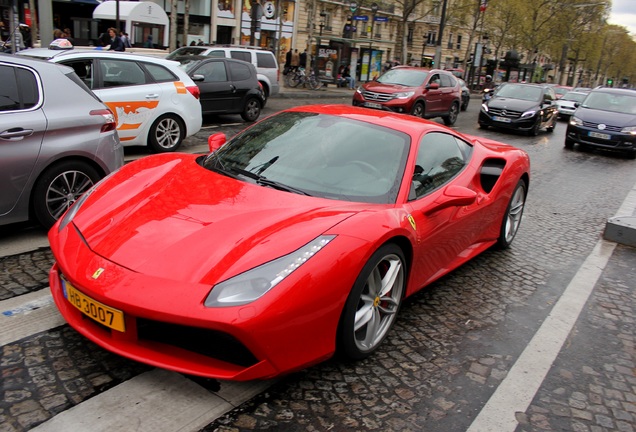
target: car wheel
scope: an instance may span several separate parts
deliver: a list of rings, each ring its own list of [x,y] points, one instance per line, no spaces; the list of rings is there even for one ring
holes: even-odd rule
[[[155,153],[172,152],[176,150],[181,144],[185,136],[185,128],[182,121],[176,116],[172,114],[167,114],[158,118],[151,126],[148,139],[149,146]]]
[[[462,105],[461,108],[462,111],[466,111],[468,107],[469,102],[468,98]]]
[[[385,338],[395,322],[404,292],[406,283],[406,268],[404,256],[402,251],[396,244],[386,244],[376,251],[362,269],[347,299],[341,318],[338,335],[338,349],[340,354],[346,358],[357,360],[365,358],[374,352]]]
[[[531,136],[538,136],[541,126],[541,119],[539,118],[538,117],[535,123],[528,133]]]
[[[484,130],[489,128],[489,125],[488,125],[484,123],[479,123],[479,127],[480,129],[484,129]]]
[[[245,107],[241,115],[244,120],[248,122],[252,122],[256,120],[260,116],[261,108],[261,103],[255,98],[251,98],[246,101]]]
[[[511,244],[518,230],[521,220],[525,204],[526,192],[526,185],[523,180],[519,180],[508,205],[503,219],[499,237],[497,242],[498,246],[502,249],[508,248]]]
[[[627,158],[632,160],[636,159],[636,150],[632,150],[626,153]]]
[[[424,118],[425,114],[425,107],[423,103],[419,102],[417,102],[413,107],[411,113],[412,115],[417,117]]]
[[[451,107],[448,115],[443,117],[444,124],[448,126],[452,126],[456,121],[459,113],[459,104],[457,103],[453,103]]]
[[[573,149],[576,142],[570,139],[566,138],[565,140],[564,147],[567,149]]]
[[[35,184],[32,196],[32,205],[36,219],[48,230],[79,197],[99,181],[101,177],[95,168],[82,161],[64,161],[45,170]]]

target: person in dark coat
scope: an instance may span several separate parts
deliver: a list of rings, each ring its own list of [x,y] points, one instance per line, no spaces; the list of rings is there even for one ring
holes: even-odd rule
[[[108,50],[119,51],[125,51],[125,47],[124,43],[119,36],[118,37],[117,30],[114,28],[109,28],[108,32],[110,37],[110,46]]]

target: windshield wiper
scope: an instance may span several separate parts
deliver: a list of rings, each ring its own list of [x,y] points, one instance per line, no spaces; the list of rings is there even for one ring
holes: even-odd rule
[[[268,179],[265,177],[256,173],[240,168],[236,167],[232,167],[228,170],[233,173],[242,175],[249,178],[255,180],[257,184],[274,188],[279,190],[296,193],[307,196],[311,196],[310,194],[300,189],[295,188],[291,186],[272,180]]]

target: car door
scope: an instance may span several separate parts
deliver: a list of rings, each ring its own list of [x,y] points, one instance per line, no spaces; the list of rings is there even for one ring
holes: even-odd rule
[[[0,64],[0,80],[3,84],[0,88],[0,186],[3,190],[0,194],[0,216],[8,214],[16,205],[22,194],[28,193],[25,189],[32,175],[41,147],[47,125],[47,120],[43,111],[43,95],[42,84],[39,77],[35,71],[29,68],[6,63]]]
[[[412,228],[415,229],[418,240],[415,246],[420,249],[412,255],[417,258],[412,267],[415,286],[422,286],[434,279],[461,260],[462,253],[479,240],[484,225],[491,215],[492,209],[487,203],[489,198],[475,183],[476,173],[468,167],[472,154],[472,146],[450,134],[439,132],[425,134],[419,144],[418,153],[412,180],[408,206]],[[458,201],[446,207],[440,204],[451,198],[454,194],[466,201],[463,205]]]
[[[426,98],[426,113],[437,113],[443,110],[442,99],[443,101],[442,95],[443,91],[441,82],[441,78],[439,73],[435,73],[430,76],[427,82],[425,82],[425,86],[432,84],[436,84],[439,86],[437,89],[429,88],[425,90]]]
[[[441,105],[440,109],[445,112],[450,110],[451,105],[457,97],[456,90],[457,92],[457,82],[455,78],[449,74],[440,74],[441,82]]]
[[[238,96],[232,83],[227,69],[225,60],[220,58],[212,58],[201,63],[200,65],[190,72],[191,76],[196,75],[200,75],[204,77],[202,81],[195,81],[200,91],[200,100],[203,113],[214,113],[231,112],[237,104]]]
[[[249,91],[255,89],[258,85],[255,68],[248,63],[242,62],[228,62],[227,64],[231,80],[236,98],[234,100],[233,110],[236,112],[241,112]]]
[[[130,145],[146,145],[147,137],[145,133],[161,111],[160,105],[163,92],[160,85],[152,81],[137,61],[114,58],[75,58],[71,60],[64,60],[60,62],[70,66],[77,71],[79,62],[87,69],[87,78],[83,78],[89,87],[111,110],[115,114],[118,134],[122,143]]]
[[[543,116],[542,121],[544,125],[548,125],[552,123],[554,119],[558,114],[558,107],[557,103],[556,94],[552,88],[544,88],[543,105]]]

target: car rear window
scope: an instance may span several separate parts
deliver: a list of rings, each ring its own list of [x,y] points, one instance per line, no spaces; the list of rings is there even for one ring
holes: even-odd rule
[[[23,68],[15,68],[11,66],[2,65],[0,68],[0,80],[4,85],[0,86],[0,111],[12,111],[22,109],[28,109],[37,105],[39,101],[39,94],[37,80],[33,72]]]
[[[230,53],[232,58],[248,62],[252,63],[251,62],[251,54],[250,52],[238,51],[231,51]]]
[[[257,59],[257,67],[262,68],[277,68],[275,57],[270,53],[258,53],[257,51],[256,55]]]
[[[144,66],[151,75],[156,82],[171,82],[179,80],[171,71],[164,66],[150,63],[143,63]]]

